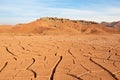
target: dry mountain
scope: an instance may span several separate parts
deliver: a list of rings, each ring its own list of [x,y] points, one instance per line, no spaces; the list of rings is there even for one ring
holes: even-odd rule
[[[120,28],[120,21],[116,21],[118,22],[110,22],[112,23],[106,22],[105,22],[100,23],[109,27],[118,28]]]
[[[71,35],[76,34],[100,34],[115,33],[119,33],[118,30],[118,29],[113,28],[105,26],[107,25],[97,23],[95,22],[90,21],[76,20],[72,20],[61,18],[45,17],[46,18],[42,18],[38,19],[35,21],[25,24],[18,24],[14,26],[7,26],[5,27],[4,25],[4,28],[2,24],[0,28],[0,33],[15,33],[15,34],[19,33],[26,34],[30,33],[35,34],[45,34],[43,35],[50,34],[54,35],[61,34],[73,34]]]

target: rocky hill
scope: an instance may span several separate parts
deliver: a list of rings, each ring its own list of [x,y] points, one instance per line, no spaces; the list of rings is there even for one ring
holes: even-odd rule
[[[110,22],[112,23],[106,22],[105,22],[100,23],[109,27],[118,28],[120,28],[120,21],[116,21],[118,22]]]
[[[13,33],[18,34],[16,33],[26,34],[30,33],[35,34],[48,35],[52,35],[67,34],[73,35],[76,34],[100,34],[115,33],[119,33],[119,30],[115,28],[107,27],[106,25],[100,24],[96,22],[89,21],[79,20],[71,20],[62,18],[58,18],[54,17],[56,18],[50,17],[43,17],[45,18],[36,19],[38,20],[25,24],[16,24],[18,25],[8,27],[9,26],[5,27],[0,27],[0,33]],[[7,31],[6,29],[7,28]]]

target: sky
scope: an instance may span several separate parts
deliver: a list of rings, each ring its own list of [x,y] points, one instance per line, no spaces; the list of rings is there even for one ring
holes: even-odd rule
[[[43,17],[53,17],[64,18],[73,19],[78,20],[76,19],[82,20],[93,21],[100,22],[105,21],[107,22],[120,21],[120,0],[0,0],[0,24],[12,24],[25,23],[30,22]]]

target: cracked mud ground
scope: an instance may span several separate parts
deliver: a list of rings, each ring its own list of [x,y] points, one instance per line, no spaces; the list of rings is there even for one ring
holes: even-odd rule
[[[83,35],[79,36],[0,36],[0,80],[120,80],[120,35],[108,35],[104,36],[86,35]]]

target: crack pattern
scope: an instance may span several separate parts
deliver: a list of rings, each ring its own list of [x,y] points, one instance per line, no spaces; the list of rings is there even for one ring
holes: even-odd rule
[[[35,58],[32,58],[32,63],[25,69],[30,71],[34,74],[34,78],[38,77],[37,76],[37,73],[33,70],[29,68],[35,63]]]
[[[50,80],[78,80],[100,80],[107,79],[108,76],[110,80],[120,80],[120,47],[119,43],[115,44],[117,43],[112,44],[109,42],[113,41],[110,37],[108,41],[107,42],[107,38],[103,41],[104,40],[97,39],[98,35],[96,38],[87,37],[87,36],[83,39],[82,37],[76,36],[73,37],[69,36],[63,37],[49,36],[45,35],[47,36],[30,36],[32,37],[26,36],[14,36],[14,38],[10,36],[5,36],[0,38],[0,80]],[[94,40],[95,41],[97,42],[95,44]],[[116,40],[118,37],[114,39]]]
[[[0,71],[1,73],[8,64],[8,62],[6,62],[2,68],[1,67]]]
[[[73,74],[67,73],[67,75],[68,75],[75,78],[75,79],[79,80],[83,80],[83,79]]]
[[[68,52],[75,60],[76,58],[72,53],[69,48],[68,51]]]
[[[17,55],[16,55],[7,48],[9,47],[5,47],[6,51],[12,55],[17,57]]]
[[[50,80],[54,80],[54,76],[57,68],[60,63],[61,62],[63,57],[61,55],[58,61],[55,65],[52,71],[50,78]]]
[[[116,80],[120,80],[115,76],[117,75],[114,74],[106,68],[101,65],[93,60],[94,59],[90,58],[90,61],[97,65],[103,69],[109,74]]]

